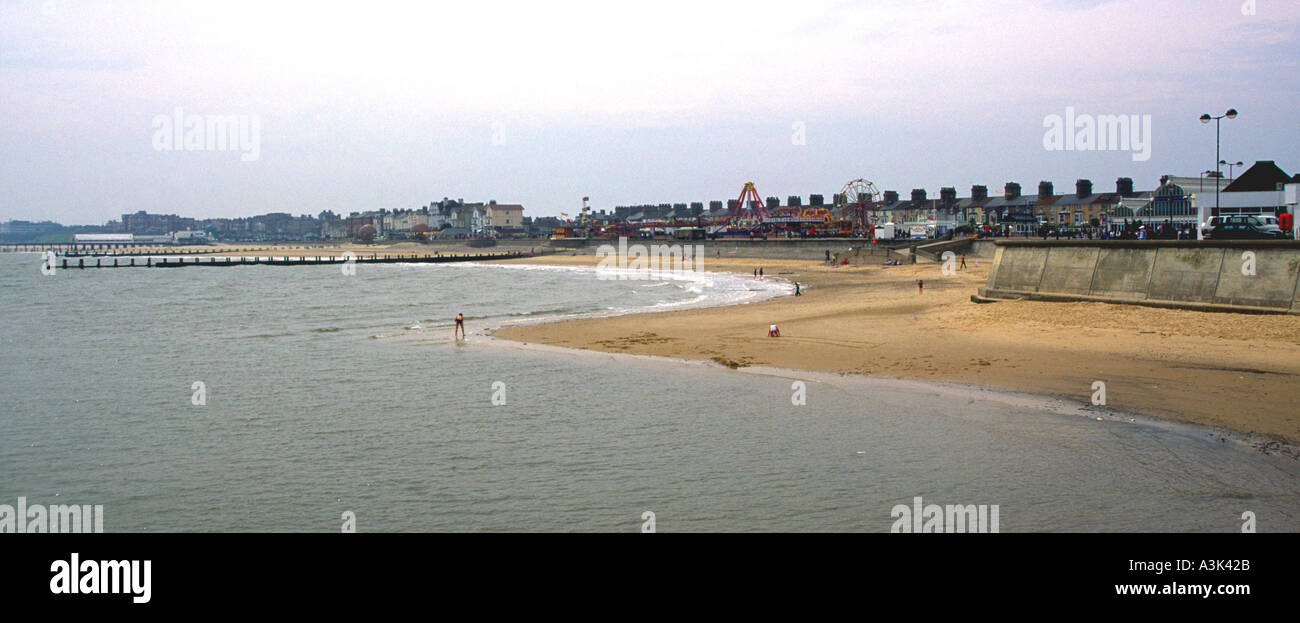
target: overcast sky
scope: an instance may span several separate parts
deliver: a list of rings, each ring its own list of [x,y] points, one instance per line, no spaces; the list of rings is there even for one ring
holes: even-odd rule
[[[1140,188],[1153,188],[1162,173],[1193,176],[1214,166],[1214,125],[1203,126],[1196,117],[1236,107],[1241,117],[1223,122],[1223,159],[1274,160],[1289,173],[1300,171],[1300,3],[1293,0],[944,1],[796,2],[423,2],[418,4],[249,2],[74,2],[67,0],[11,0],[0,3],[0,218],[98,224],[136,210],[200,217],[417,207],[443,197],[522,204],[532,216],[574,212],[589,195],[594,207],[729,199],[751,179],[763,196],[833,194],[848,180],[865,176],[883,190],[940,189],[1020,182],[1030,194],[1043,179],[1070,193],[1076,178],[1091,178],[1099,191],[1113,190],[1116,176],[1131,176]],[[1047,150],[1045,120],[1069,109],[1080,115],[1150,115],[1150,158],[1142,162],[1130,151]],[[188,115],[240,115],[257,122],[257,151],[158,149],[159,115],[169,119],[178,107]]]

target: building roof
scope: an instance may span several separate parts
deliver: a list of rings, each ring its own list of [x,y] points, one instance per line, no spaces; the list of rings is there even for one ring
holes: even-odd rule
[[[1039,207],[1044,206],[1048,206],[1056,204],[1063,196],[1061,195],[1042,195],[1034,205]]]
[[[1276,165],[1274,161],[1258,161],[1235,179],[1233,182],[1223,189],[1223,192],[1275,191],[1279,183],[1283,184],[1291,182],[1291,177]]]
[[[1154,192],[1154,197],[1183,197],[1187,194],[1183,187],[1175,183],[1169,179],[1165,179],[1161,185]]]
[[[1038,201],[1038,194],[1022,195],[1014,199],[1007,200],[1003,194],[990,199],[989,203],[985,205],[985,209],[1023,208],[1035,205]]]
[[[975,199],[968,197],[966,198],[959,199],[955,205],[959,209],[971,209],[980,208],[987,204],[992,199],[987,197],[980,199]]]
[[[1061,195],[1053,205],[1057,207],[1086,205],[1105,204],[1115,203],[1120,198],[1118,194],[1114,193],[1092,193],[1085,197],[1080,197],[1076,192],[1075,194]]]

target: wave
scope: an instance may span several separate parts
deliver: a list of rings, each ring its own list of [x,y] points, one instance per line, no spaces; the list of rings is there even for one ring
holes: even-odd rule
[[[434,273],[451,270],[489,270],[576,276],[620,283],[627,288],[621,292],[606,292],[582,303],[553,306],[532,310],[485,314],[473,320],[495,328],[583,318],[605,317],[753,303],[794,294],[794,283],[778,277],[757,280],[746,274],[707,271],[663,270],[654,271],[590,266],[458,262],[444,264],[400,263],[395,266]],[[429,330],[443,330],[453,323],[440,319],[421,321],[417,326],[404,322],[397,333],[424,334]],[[552,280],[540,282],[545,287],[583,286],[581,281]],[[386,332],[370,337],[383,339],[394,335]],[[633,301],[619,301],[619,296]]]

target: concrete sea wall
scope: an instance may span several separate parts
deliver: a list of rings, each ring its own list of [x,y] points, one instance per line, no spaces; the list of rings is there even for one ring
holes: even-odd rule
[[[1025,298],[1043,300],[1087,300],[1218,311],[1238,311],[1300,314],[1297,291],[1300,286],[1300,241],[1120,241],[1080,240],[1060,241],[1008,240],[996,242],[994,265],[981,295],[993,298]]]

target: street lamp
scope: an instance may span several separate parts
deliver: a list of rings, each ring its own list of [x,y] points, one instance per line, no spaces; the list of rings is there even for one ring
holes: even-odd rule
[[[1212,178],[1216,177],[1216,172],[1212,170],[1208,170],[1200,173],[1199,176],[1200,180],[1199,184],[1198,191],[1203,191],[1203,185],[1204,179],[1208,178]]]
[[[1207,124],[1212,120],[1216,122],[1216,171],[1221,172],[1221,164],[1225,164],[1220,159],[1220,120],[1224,118],[1234,119],[1238,116],[1238,112],[1233,108],[1229,108],[1224,115],[1216,116],[1212,116],[1209,114],[1203,114],[1200,118],[1201,122]],[[1219,183],[1216,179],[1216,204],[1214,214],[1217,217],[1219,213]]]
[[[1228,166],[1230,169],[1229,180],[1234,180],[1235,178],[1233,175],[1233,168],[1243,166],[1243,162],[1239,161],[1234,163],[1221,160],[1219,162],[1219,166]]]

